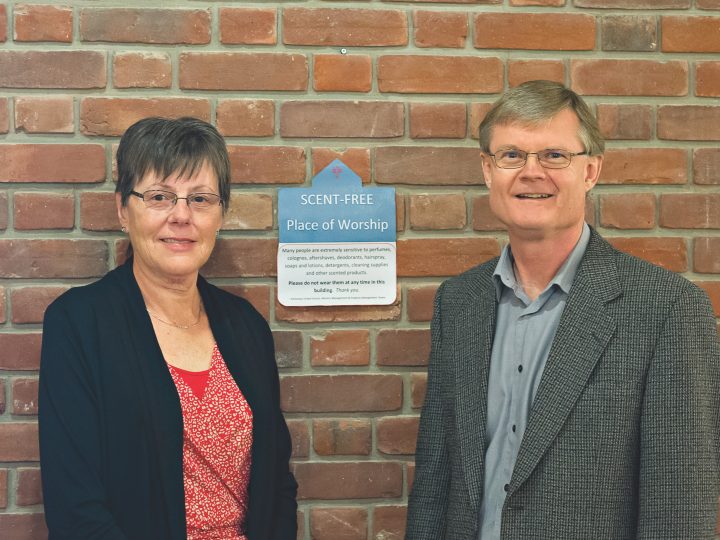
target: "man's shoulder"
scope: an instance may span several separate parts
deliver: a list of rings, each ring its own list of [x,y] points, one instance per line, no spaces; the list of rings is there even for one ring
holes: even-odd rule
[[[493,274],[498,262],[499,257],[495,257],[487,261],[469,269],[458,275],[450,278],[443,282],[442,287],[444,295],[464,299],[475,294],[484,294],[494,291],[493,278]]]

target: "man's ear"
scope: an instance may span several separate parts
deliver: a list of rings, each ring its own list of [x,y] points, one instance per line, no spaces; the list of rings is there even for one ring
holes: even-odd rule
[[[492,157],[484,153],[481,153],[482,168],[485,185],[489,188],[491,188],[492,180]]]
[[[122,198],[120,193],[116,191],[115,196],[116,208],[119,221],[121,227],[127,229],[128,225],[127,207],[122,205]]]
[[[597,184],[601,171],[603,162],[603,155],[597,155],[595,156],[590,156],[585,170],[585,187],[587,193]]]

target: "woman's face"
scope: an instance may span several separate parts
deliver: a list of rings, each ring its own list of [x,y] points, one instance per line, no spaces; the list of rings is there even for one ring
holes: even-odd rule
[[[168,209],[149,208],[141,198],[133,195],[129,197],[126,206],[121,205],[120,194],[116,194],[116,204],[121,225],[126,228],[133,248],[135,269],[161,279],[176,281],[195,278],[199,270],[209,258],[215,244],[216,236],[222,224],[222,206],[218,204],[205,209],[199,209],[188,206],[186,199],[180,199]],[[160,190],[174,193],[179,197],[186,197],[191,194],[208,193],[219,195],[218,181],[212,168],[207,163],[192,177],[173,175],[164,180],[152,173],[145,176],[136,184],[134,191],[142,194],[149,190]]]

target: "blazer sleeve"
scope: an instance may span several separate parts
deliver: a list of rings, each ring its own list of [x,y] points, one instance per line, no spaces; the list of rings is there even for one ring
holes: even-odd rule
[[[429,361],[426,396],[421,412],[415,458],[416,468],[412,491],[409,498],[406,533],[406,540],[436,540],[444,537],[446,512],[450,478],[449,461],[445,427],[448,416],[444,410],[444,404],[442,388],[445,383],[444,378],[442,330],[442,296],[445,285],[441,285],[436,295],[434,303],[434,311],[431,324],[431,349]]]
[[[708,298],[698,287],[690,286],[678,299],[665,321],[647,377],[641,423],[640,476],[640,502],[638,538],[655,540],[677,538],[714,539],[718,496],[720,492],[720,353],[715,318]]]
[[[39,432],[41,468],[45,513],[50,540],[76,540],[80,539],[125,540],[125,535],[120,531],[107,507],[101,472],[101,420],[98,409],[98,401],[88,365],[79,324],[73,322],[73,313],[64,310],[56,303],[47,310],[44,318],[39,385]],[[90,330],[86,326],[82,332]]]

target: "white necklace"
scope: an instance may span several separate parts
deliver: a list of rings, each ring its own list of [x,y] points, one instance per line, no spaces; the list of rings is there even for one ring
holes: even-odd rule
[[[161,318],[150,309],[146,307],[147,312],[154,318],[160,322],[165,324],[171,326],[181,329],[186,330],[198,325],[201,319],[203,311],[202,305],[201,303],[199,312],[196,321],[188,325],[182,325],[169,321],[167,321]]]

